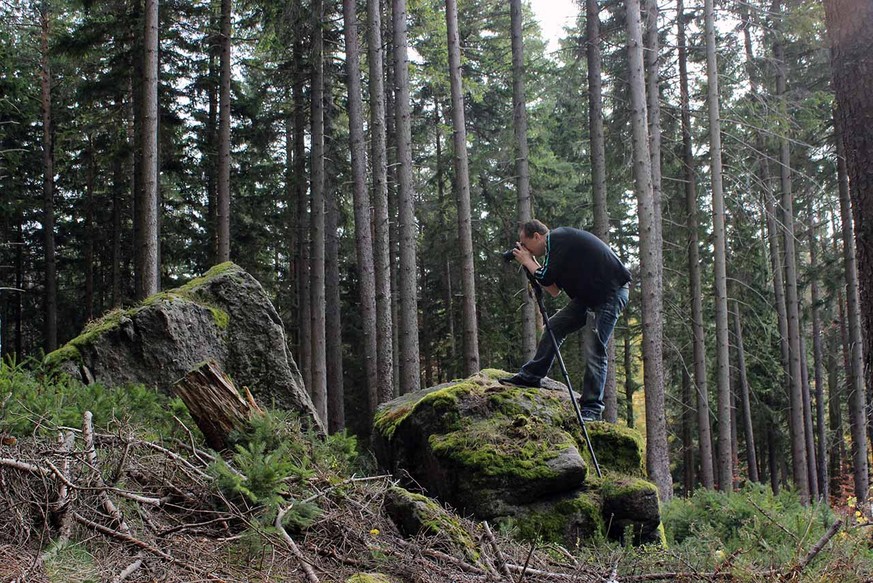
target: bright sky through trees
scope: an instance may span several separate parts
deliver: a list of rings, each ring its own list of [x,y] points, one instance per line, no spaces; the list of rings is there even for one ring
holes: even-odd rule
[[[542,30],[543,37],[546,41],[550,52],[557,50],[559,41],[564,35],[564,28],[573,24],[579,12],[579,4],[574,0],[531,0],[531,6]]]

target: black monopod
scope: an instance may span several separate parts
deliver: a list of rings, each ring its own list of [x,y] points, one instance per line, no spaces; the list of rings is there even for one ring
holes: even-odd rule
[[[531,273],[524,266],[522,268],[528,279],[533,290],[546,328],[546,332],[551,339],[556,352],[556,356],[569,391],[570,400],[573,405],[577,419],[580,425],[590,454],[598,477],[602,479],[602,474],[588,433],[586,425],[575,397],[569,374],[561,354],[559,345],[549,322],[549,317],[544,302],[542,288]]]

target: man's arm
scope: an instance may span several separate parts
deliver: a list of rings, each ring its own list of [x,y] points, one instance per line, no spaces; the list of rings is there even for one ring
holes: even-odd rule
[[[523,247],[517,247],[512,251],[517,261],[532,275],[540,268],[540,265],[530,252]],[[542,286],[544,290],[548,292],[553,297],[557,297],[561,291],[555,283],[547,286]]]

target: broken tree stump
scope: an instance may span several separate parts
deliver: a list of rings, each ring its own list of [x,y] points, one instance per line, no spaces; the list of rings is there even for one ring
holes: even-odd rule
[[[187,373],[184,378],[176,382],[173,388],[174,393],[180,397],[187,407],[193,419],[202,432],[209,446],[218,451],[228,448],[228,436],[232,431],[244,429],[248,425],[252,414],[262,412],[248,390],[244,388],[246,395],[242,396],[230,379],[215,363],[210,361],[201,365]]]

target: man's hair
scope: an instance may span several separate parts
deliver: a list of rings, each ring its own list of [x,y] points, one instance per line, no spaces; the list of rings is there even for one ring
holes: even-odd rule
[[[549,232],[549,228],[545,224],[538,220],[534,219],[526,222],[521,225],[520,231],[524,233],[525,237],[530,238],[536,233],[545,236]]]

